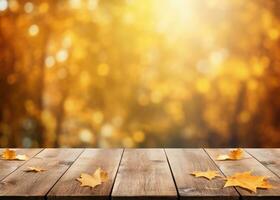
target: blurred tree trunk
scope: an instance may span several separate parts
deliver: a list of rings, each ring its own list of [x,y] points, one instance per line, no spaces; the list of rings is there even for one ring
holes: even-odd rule
[[[64,119],[65,112],[64,107],[65,100],[67,99],[67,92],[65,92],[62,94],[62,98],[60,102],[56,111],[56,123],[55,136],[54,147],[60,147],[60,143],[59,141],[62,130],[62,127]]]
[[[47,55],[47,48],[49,37],[50,31],[48,27],[46,27],[44,31],[45,34],[44,35],[42,43],[42,51],[39,65],[40,71],[40,75],[38,78],[38,85],[37,83],[38,91],[37,102],[39,113],[40,111],[38,118],[37,117],[38,125],[38,132],[37,138],[38,144],[41,148],[44,144],[44,132],[45,130],[44,125],[42,121],[42,113],[44,109],[44,100],[45,80],[45,59]]]
[[[239,115],[242,111],[244,106],[246,95],[246,82],[243,81],[240,88],[235,105],[235,108],[233,114],[232,119],[229,126],[229,146],[232,147],[236,147],[240,145],[238,130],[239,129],[238,120]]]

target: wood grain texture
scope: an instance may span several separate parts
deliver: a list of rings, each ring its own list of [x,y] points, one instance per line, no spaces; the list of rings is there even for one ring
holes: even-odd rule
[[[247,149],[245,150],[254,157],[265,166],[273,172],[279,177],[280,177],[280,149],[265,149],[256,148],[252,149]]]
[[[239,187],[237,187],[238,192],[242,195],[242,199],[248,199],[253,200],[257,199],[268,200],[279,200],[280,192],[280,179],[273,173],[265,167],[263,165],[250,155],[248,153],[244,152],[244,158],[240,160],[230,161],[217,161],[216,159],[219,154],[226,154],[228,153],[230,149],[205,149],[206,151],[215,162],[224,174],[227,176],[233,175],[234,173],[248,171],[252,171],[253,176],[254,175],[263,176],[267,176],[269,181],[274,187],[274,188],[266,190],[262,189],[257,189],[257,193],[253,193]]]
[[[123,149],[86,149],[69,169],[62,177],[52,189],[48,195],[48,199],[74,200],[83,199],[109,199],[113,184],[117,171],[120,161],[122,155]],[[86,187],[81,187],[79,182],[75,180],[83,173],[93,174],[98,167],[108,172],[109,177],[108,181],[104,182],[103,184],[98,186],[94,188]]]
[[[113,189],[112,194],[112,199],[124,200],[125,199],[136,199],[140,200],[145,199],[177,199],[177,193],[175,185],[169,168],[165,154],[163,149],[125,149],[123,156]]]
[[[7,160],[0,159],[0,180],[1,180],[17,169],[19,167],[28,161],[25,161],[11,160],[7,161]],[[35,149],[14,149],[12,150],[16,150],[17,154],[24,154],[31,158],[42,150],[43,149],[37,149],[33,148]],[[2,148],[4,149],[0,149],[0,153],[2,156],[2,152],[6,149]]]
[[[239,195],[234,188],[223,188],[224,184],[224,175],[220,172],[221,177],[215,178],[210,181],[205,178],[197,178],[190,174],[196,171],[205,171],[209,169],[212,170],[219,171],[218,167],[216,166],[203,149],[165,149],[172,172],[174,176],[177,187],[180,197],[180,199],[185,200],[203,199],[204,200],[228,200],[239,199]]]
[[[80,149],[45,149],[27,162],[19,168],[14,172],[1,181],[0,188],[0,200],[9,199],[43,199],[46,194],[71,165],[80,154],[84,150]],[[41,167],[46,169],[47,171],[42,172],[38,173],[30,172],[24,172],[29,166],[36,167]]]

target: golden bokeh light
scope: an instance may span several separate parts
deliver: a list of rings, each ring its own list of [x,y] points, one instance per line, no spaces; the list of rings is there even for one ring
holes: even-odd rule
[[[28,30],[30,36],[35,36],[39,33],[39,29],[38,25],[34,24],[30,26]]]

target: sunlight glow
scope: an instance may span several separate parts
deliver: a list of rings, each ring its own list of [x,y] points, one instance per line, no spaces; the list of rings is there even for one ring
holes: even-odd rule
[[[45,59],[45,63],[46,67],[51,68],[55,65],[55,60],[53,56],[49,56]]]
[[[58,51],[56,55],[56,60],[59,62],[63,62],[67,60],[68,58],[68,51],[66,49],[62,49]]]
[[[38,25],[34,24],[30,26],[28,30],[30,36],[35,36],[39,33],[39,29]]]
[[[6,0],[0,0],[0,11],[3,11],[7,9],[8,7],[8,1]]]
[[[34,6],[32,2],[26,2],[24,6],[24,9],[26,13],[30,13],[34,10]]]

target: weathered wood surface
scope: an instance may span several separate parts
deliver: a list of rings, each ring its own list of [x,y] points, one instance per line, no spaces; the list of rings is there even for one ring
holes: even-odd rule
[[[17,169],[19,167],[25,163],[27,161],[10,160],[8,161],[4,160],[0,160],[0,180],[1,180]],[[16,150],[18,154],[24,154],[31,158],[42,150],[43,149],[13,149]],[[5,149],[0,149],[0,153],[2,156],[2,154]]]
[[[112,199],[116,199],[120,200],[127,199],[135,199],[136,196],[138,200],[139,199],[177,199],[177,194],[176,189],[168,164],[165,154],[164,149],[126,149],[124,153],[116,179],[112,194]]]
[[[195,200],[199,199],[208,200],[225,199],[276,200],[280,199],[280,149],[246,149],[245,158],[237,161],[216,161],[217,154],[227,154],[230,149],[118,149],[17,149],[17,154],[26,154],[31,158],[27,161],[16,161],[0,160],[0,200],[11,199],[43,199],[60,200],[69,199],[73,200],[88,199],[115,199],[119,200],[130,199],[182,199]],[[268,176],[270,182],[275,188],[266,190],[257,189],[257,193],[251,193],[244,189],[238,187],[222,188],[225,182],[224,177],[232,175],[237,172],[251,171],[254,175]],[[94,188],[84,187],[80,187],[80,183],[75,180],[82,173],[92,173],[99,167],[109,172],[109,180],[101,185]],[[193,171],[204,170],[208,169],[220,171],[222,177],[210,181],[204,178],[196,178],[190,175]],[[24,172],[29,166],[46,168],[47,171],[38,173]],[[0,149],[1,153],[5,149]]]
[[[227,154],[229,151],[229,149],[206,149],[206,151],[215,162],[220,169],[226,176],[230,176],[234,174],[235,173],[247,171],[252,171],[252,174],[261,176],[265,176],[269,177],[269,182],[275,187],[267,190],[263,190],[259,189],[257,193],[253,193],[238,187],[236,188],[241,195],[243,200],[244,199],[248,199],[252,200],[257,199],[270,200],[274,199],[275,200],[279,200],[280,196],[280,181],[279,177],[278,177],[250,155],[248,153],[244,152],[244,158],[240,160],[230,161],[217,161],[216,159],[219,154]]]
[[[256,148],[252,149],[247,149],[245,150],[254,157],[261,163],[273,172],[279,177],[280,177],[280,149],[259,149]]]
[[[122,155],[123,149],[86,149],[69,169],[52,189],[48,195],[48,199],[59,199],[63,200],[70,199],[72,200],[77,199],[77,200],[82,198],[83,200],[88,199],[108,199],[112,190],[113,184],[120,161]],[[81,173],[93,174],[98,167],[108,172],[109,180],[93,189],[89,187],[80,187],[80,182],[74,180],[79,177]]]
[[[34,157],[29,160],[23,165],[14,172],[1,181],[0,190],[0,199],[44,199],[44,197],[47,193],[81,153],[83,149],[45,149]],[[48,170],[40,173],[26,172],[25,171],[29,166],[46,168],[44,169]]]
[[[203,149],[166,149],[166,152],[172,172],[174,176],[178,191],[181,199],[186,200],[200,199],[223,200],[235,200],[239,199],[239,195],[234,188],[223,188],[225,182],[223,181],[224,176]],[[213,179],[210,181],[204,178],[196,178],[190,174],[196,171],[204,171],[209,170],[207,169],[218,171],[220,172],[221,177]]]

